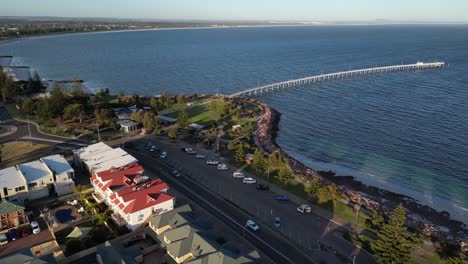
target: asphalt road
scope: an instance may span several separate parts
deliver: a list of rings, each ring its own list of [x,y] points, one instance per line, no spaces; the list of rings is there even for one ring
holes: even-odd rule
[[[314,263],[310,258],[287,240],[268,228],[262,228],[255,232],[251,231],[244,226],[248,219],[253,219],[249,215],[221,197],[211,192],[195,181],[191,180],[186,174],[178,178],[171,175],[173,168],[162,160],[151,156],[146,153],[128,150],[130,153],[139,159],[145,170],[150,170],[167,182],[170,186],[182,192],[189,198],[207,210],[222,221],[244,237],[266,255],[277,263],[293,263],[297,264],[306,263]]]
[[[337,225],[332,221],[314,213],[304,215],[296,212],[297,203],[291,202],[281,202],[274,200],[277,195],[288,194],[282,190],[272,186],[272,191],[257,191],[254,184],[242,184],[242,180],[233,178],[232,173],[237,169],[232,167],[227,171],[220,171],[214,166],[206,165],[206,159],[197,159],[192,155],[184,153],[179,149],[183,146],[190,147],[187,144],[160,138],[152,141],[159,147],[168,152],[168,157],[164,162],[188,176],[204,189],[203,193],[209,190],[231,204],[235,205],[239,210],[255,217],[257,223],[262,227],[268,227],[276,234],[286,239],[307,253],[315,262],[340,263],[346,258],[350,261],[356,255],[356,263],[375,263],[375,259],[368,253],[346,241],[339,235],[347,229]],[[214,152],[190,146],[200,152],[207,155],[207,159],[217,159],[223,162]],[[140,147],[139,151],[151,156],[154,162],[160,162],[159,153],[151,153]],[[273,226],[273,218],[278,215],[281,219],[281,225],[278,229]],[[259,178],[257,182],[264,183],[263,179]],[[180,179],[185,182],[191,179]],[[196,184],[191,182],[189,186],[193,186]]]
[[[23,122],[12,119],[8,113],[7,109],[2,105],[0,105],[0,124],[2,125],[15,126],[18,130],[14,133],[0,138],[0,144],[13,141],[31,141],[35,143],[50,144],[61,144],[65,146],[76,146],[74,147],[84,146],[90,144],[86,141],[77,139],[72,139],[56,136],[40,133],[36,125],[31,122],[28,129],[28,122]],[[31,139],[30,137],[29,130],[31,133]]]

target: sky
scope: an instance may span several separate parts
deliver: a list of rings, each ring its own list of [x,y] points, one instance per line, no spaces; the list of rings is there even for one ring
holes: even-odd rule
[[[152,19],[199,20],[283,20],[306,21],[357,21],[382,19],[400,21],[443,22],[468,22],[468,0],[463,0],[1,0],[0,16],[44,16],[77,17],[133,18]]]

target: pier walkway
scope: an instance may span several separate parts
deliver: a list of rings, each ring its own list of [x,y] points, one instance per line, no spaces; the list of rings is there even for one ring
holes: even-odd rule
[[[418,62],[414,64],[410,64],[389,66],[377,67],[353,70],[337,72],[335,73],[322,74],[308,77],[280,82],[248,89],[228,95],[228,97],[248,96],[253,95],[261,94],[265,92],[270,92],[294,86],[318,82],[343,78],[373,74],[412,70],[420,70],[427,69],[442,68],[445,66],[445,62],[434,62],[426,63],[422,62]]]

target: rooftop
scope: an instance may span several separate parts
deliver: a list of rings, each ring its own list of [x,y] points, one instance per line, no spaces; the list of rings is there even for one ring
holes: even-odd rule
[[[6,201],[2,201],[1,203],[0,201],[0,215],[6,214],[5,215],[21,210],[24,210],[25,208],[23,205],[17,202]]]
[[[100,172],[115,168],[117,168],[128,165],[133,163],[137,163],[138,161],[136,158],[128,154],[126,155],[115,158],[111,160],[108,160],[93,166],[92,167],[93,172]]]
[[[97,153],[93,155],[88,155],[84,158],[82,158],[82,161],[90,168],[98,164],[124,156],[128,154],[127,152],[120,148],[115,148],[117,149],[111,149]]]
[[[73,168],[70,165],[65,158],[61,155],[57,154],[58,155],[55,155],[44,157],[39,160],[41,160],[53,171],[57,174],[60,174],[68,172],[74,172]]]
[[[92,155],[94,155],[105,151],[112,150],[112,148],[106,144],[102,142],[98,142],[100,143],[93,144],[83,148],[81,148],[75,151],[75,154],[79,156],[81,158],[79,159],[84,159],[89,156]]]
[[[9,67],[3,67],[3,72],[7,75],[11,77],[15,81],[28,81],[32,78],[31,71],[30,67],[24,66],[11,66]]]
[[[129,127],[138,125],[139,124],[135,122],[130,120],[120,120],[115,123],[121,126],[125,126]]]
[[[32,182],[37,181],[48,176],[52,176],[52,175],[48,168],[44,163],[39,160],[38,160],[30,162],[21,164],[18,165],[18,166],[25,178],[28,183]]]
[[[0,56],[0,66],[2,67],[6,67],[11,66],[11,64],[13,60],[13,56]]]
[[[23,178],[15,166],[11,166],[13,167],[9,167],[2,170],[0,170],[0,188],[13,188],[21,186],[24,186],[26,183],[25,179]]]
[[[150,223],[156,228],[160,228],[168,225],[175,226],[179,226],[188,223],[188,222],[185,218],[185,214],[190,214],[192,211],[192,207],[191,209],[190,205],[187,204],[176,208],[166,213],[158,215],[153,216],[150,220]]]
[[[138,184],[140,180],[139,179],[144,177],[142,172],[144,171],[143,167],[138,164],[131,164],[131,165],[115,169],[109,170],[94,174],[91,179],[98,183],[98,177],[104,184],[102,188],[105,192],[108,188],[114,189],[119,188],[124,186],[129,187]]]

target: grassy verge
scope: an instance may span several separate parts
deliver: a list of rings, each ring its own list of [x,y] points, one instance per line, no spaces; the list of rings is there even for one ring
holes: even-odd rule
[[[19,143],[5,144],[2,149],[2,166],[3,168],[17,164],[27,162],[34,159],[53,153],[54,148],[50,146],[41,144],[31,144],[24,142],[17,142]]]
[[[62,128],[56,125],[52,120],[46,121],[45,121],[34,116],[29,116],[29,118],[26,118],[26,116],[22,115],[16,108],[15,104],[7,104],[6,106],[10,114],[13,118],[17,120],[26,122],[28,120],[35,123],[39,125],[39,130],[43,133],[53,135],[73,138],[75,136],[73,133],[66,131]]]

